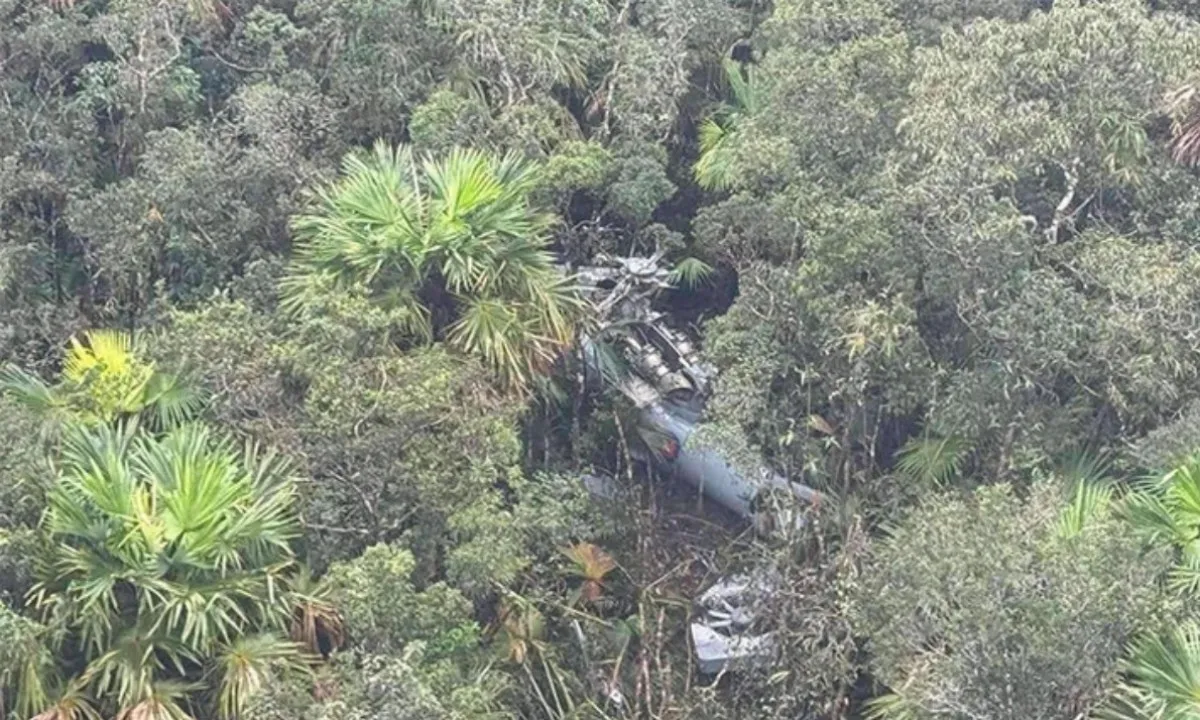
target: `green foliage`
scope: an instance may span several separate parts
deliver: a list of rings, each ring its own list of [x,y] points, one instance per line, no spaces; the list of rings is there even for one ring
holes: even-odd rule
[[[553,218],[530,207],[527,196],[537,183],[536,169],[511,154],[499,157],[468,150],[454,150],[442,160],[415,157],[408,148],[377,144],[370,156],[348,155],[340,182],[320,192],[319,210],[293,219],[299,241],[291,272],[282,284],[286,306],[299,310],[318,302],[320,294],[364,289],[368,298],[390,312],[404,339],[426,341],[444,333],[454,348],[482,356],[511,385],[522,386],[554,360],[558,349],[571,339],[575,302],[568,280],[555,271],[543,237]]]
[[[851,585],[852,620],[856,634],[870,637],[871,671],[895,696],[875,704],[876,714],[888,717],[958,717],[963,713],[996,718],[1071,717],[1094,710],[1113,688],[1121,672],[1119,661],[1127,641],[1152,624],[1165,603],[1154,582],[1164,568],[1161,554],[1144,555],[1137,540],[1113,518],[1098,514],[1071,534],[1059,532],[1064,502],[1057,486],[1035,483],[1027,500],[1020,500],[1008,485],[982,488],[966,499],[952,494],[931,497],[874,547],[860,579]]]
[[[1164,475],[1147,480],[1140,489],[1127,497],[1124,506],[1125,513],[1133,527],[1150,544],[1174,548],[1178,560],[1170,575],[1171,586],[1184,593],[1193,594],[1200,589],[1200,464],[1193,455]]]
[[[483,668],[483,650],[480,646],[480,630],[473,618],[471,604],[461,593],[439,582],[416,591],[410,579],[416,563],[410,551],[382,543],[369,548],[354,560],[333,565],[326,576],[332,602],[341,609],[360,667],[346,677],[342,710],[331,704],[323,713],[341,713],[366,703],[381,708],[375,712],[415,712],[415,710],[383,710],[380,694],[413,692],[424,698],[434,716],[457,717],[483,717],[496,704],[501,681]],[[390,673],[403,667],[410,679],[399,685]],[[352,699],[365,688],[366,696]],[[342,717],[338,714],[319,717]]]
[[[137,346],[128,334],[114,331],[93,331],[85,334],[86,345],[73,338],[63,361],[62,381],[54,387],[49,386],[33,375],[12,365],[0,371],[0,390],[10,395],[18,402],[44,417],[47,426],[55,428],[66,423],[78,421],[87,424],[111,424],[121,418],[140,416],[158,428],[167,429],[180,425],[197,412],[201,399],[182,377],[158,370],[153,363],[144,360],[145,350]]]
[[[182,714],[191,694],[206,688],[194,674],[198,667],[217,690],[220,716],[234,718],[272,665],[297,666],[297,648],[276,635],[290,614],[286,583],[295,563],[290,544],[301,532],[294,512],[295,486],[286,463],[249,445],[242,451],[200,426],[185,426],[156,439],[128,424],[117,427],[69,428],[63,438],[62,475],[50,493],[44,523],[49,542],[33,601],[65,634],[53,644],[65,670],[80,672],[75,681],[98,705],[125,713]],[[52,684],[56,673],[50,672],[41,681]]]
[[[495,391],[482,364],[450,354],[441,346],[400,352],[361,314],[356,324],[320,319],[301,324],[274,323],[238,302],[219,302],[194,313],[177,313],[158,348],[169,361],[195,363],[197,381],[214,394],[208,415],[305,459],[304,475],[313,479],[301,487],[301,509],[305,519],[304,553],[318,571],[335,561],[353,558],[374,543],[404,541],[417,557],[419,584],[452,568],[455,580],[463,589],[487,590],[493,580],[507,581],[529,562],[525,547],[537,543],[539,518],[530,516],[517,522],[500,488],[539,498],[542,485],[526,481],[519,472],[518,403]],[[549,508],[559,501],[547,488]]]
[[[859,481],[919,429],[938,436],[956,436],[972,450],[969,473],[1004,479],[1056,462],[1065,447],[1113,448],[1177,415],[1200,391],[1195,357],[1175,340],[1192,333],[1195,253],[1190,245],[1191,187],[1167,154],[1169,139],[1161,131],[1162,97],[1197,68],[1200,27],[1129,2],[1064,4],[1028,13],[1017,3],[934,4],[782,2],[762,31],[769,50],[755,69],[762,105],[728,149],[744,191],[700,213],[695,229],[705,253],[739,266],[739,297],[728,314],[706,326],[706,346],[723,373],[714,406],[745,424],[756,440],[788,466]],[[936,45],[911,36],[910,11],[927,20],[963,10],[961,30],[943,27]],[[840,433],[831,439],[797,438],[795,418],[823,416]]]
[[[46,628],[14,612],[6,605],[0,604],[0,708],[10,709],[21,717],[31,717],[41,712],[51,703],[50,693],[55,690],[46,684],[45,678],[52,670],[56,660],[45,645]]]
[[[571,193],[582,190],[601,192],[611,169],[612,153],[601,144],[593,142],[574,141],[566,143],[547,159],[539,175],[544,189],[561,196],[570,197]]]
[[[349,720],[362,717],[383,718],[391,720],[483,720],[511,717],[499,708],[499,699],[506,689],[503,679],[493,672],[483,672],[468,682],[461,684],[449,695],[441,695],[427,682],[427,672],[421,669],[422,651],[414,645],[402,656],[361,655],[356,653],[341,655],[334,661],[332,671],[319,677],[318,686],[325,694],[317,701],[308,696],[308,688],[280,679],[260,693],[244,716],[249,720]]]
[[[693,173],[698,184],[706,190],[726,190],[735,187],[737,180],[733,165],[737,161],[728,150],[738,140],[731,137],[738,132],[738,125],[745,122],[761,109],[764,94],[756,79],[756,72],[753,66],[742,66],[727,59],[723,65],[731,97],[731,102],[718,107],[714,114],[703,122],[699,130],[700,155],[693,167]]]
[[[1193,0],[0,0],[0,669],[4,711],[38,718],[832,717],[860,714],[850,687],[865,656],[866,676],[891,689],[873,711],[886,716],[1050,717],[1091,711],[1116,692],[1140,712],[1184,715],[1194,632],[1146,625],[1164,567],[1173,602],[1190,603],[1200,572],[1191,457],[1200,446],[1200,24]],[[760,621],[777,638],[778,665],[728,674],[716,688],[689,678],[683,609],[729,550],[692,547],[713,532],[695,532],[662,484],[593,502],[577,478],[586,469],[637,479],[608,404],[577,387],[559,352],[572,341],[582,308],[556,263],[661,250],[675,265],[674,288],[654,309],[703,328],[702,346],[721,371],[695,440],[751,474],[767,463],[824,490],[795,547],[756,547],[755,562],[770,560],[785,577]],[[244,562],[228,588],[166,493],[149,492],[169,469],[146,458],[173,453],[186,419],[281,450],[301,463],[293,518],[267,569]],[[559,607],[582,579],[564,579],[561,547],[605,547],[625,570],[598,602]],[[333,667],[297,671],[287,630],[313,651],[334,651],[339,619],[316,580],[276,566],[302,555],[339,583],[350,644],[333,652]],[[140,656],[131,639],[173,595],[227,595],[186,629],[184,605]],[[51,530],[66,497],[138,487],[139,513],[84,503],[77,534]],[[1086,463],[1062,467],[1076,447],[1155,474],[1128,495]],[[862,580],[880,607],[851,612],[864,533],[898,526],[898,540],[876,542]],[[522,661],[487,668],[476,638],[502,594],[495,642]],[[58,440],[78,455],[77,433],[114,446],[95,469],[60,462]],[[1030,476],[1064,481],[1062,494],[1035,483],[1025,501],[999,491],[926,498],[987,482],[1014,482],[1023,498]],[[232,442],[212,440],[200,465],[224,468]],[[40,567],[47,613],[33,621],[38,596],[26,597]],[[1123,523],[1132,520],[1148,553],[1137,561]],[[175,532],[176,547],[150,552],[151,534]],[[263,576],[276,577],[279,602],[262,599]],[[526,404],[553,382],[556,403]],[[1123,667],[1116,646],[1138,635]]]
[[[676,192],[676,187],[667,174],[665,157],[653,146],[640,143],[631,143],[616,149],[612,163],[612,174],[606,185],[608,208],[621,217],[639,227],[651,221],[655,208],[668,199]]]
[[[945,485],[955,479],[961,472],[967,447],[962,441],[951,436],[941,438],[931,437],[913,437],[901,448],[896,466],[901,473],[914,482],[925,488],[931,488]]]
[[[1111,487],[1088,481],[1078,481],[1071,497],[1059,518],[1059,534],[1066,538],[1078,537],[1083,534],[1091,524],[1101,521],[1111,510],[1113,499],[1113,491]]]
[[[1133,642],[1123,669],[1130,679],[1122,684],[1116,695],[1097,716],[1106,720],[1140,720],[1152,718],[1192,718],[1200,709],[1200,629],[1194,622],[1187,622],[1173,629],[1164,637],[1146,637]]]
[[[679,261],[671,271],[671,280],[678,285],[690,289],[694,289],[708,282],[715,271],[713,267],[696,257],[687,257]]]
[[[410,580],[416,563],[411,552],[394,546],[374,544],[353,560],[335,564],[329,569],[326,580],[331,588],[331,599],[342,613],[352,639],[358,647],[369,653],[384,655],[400,655],[408,644],[417,641],[425,642],[427,658],[435,660],[471,650],[478,642],[478,631],[471,618],[471,605],[462,594],[444,584],[435,584],[417,592]]]

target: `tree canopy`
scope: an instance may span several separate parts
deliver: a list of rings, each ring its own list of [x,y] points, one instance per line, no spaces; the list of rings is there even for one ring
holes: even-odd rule
[[[1171,0],[0,0],[0,675],[0,715],[17,720],[333,720],[348,717],[557,720],[781,718],[1191,718],[1198,715],[1200,514],[1200,2]],[[606,356],[605,338],[647,341],[646,323],[668,329],[716,373],[691,448],[703,447],[746,476],[775,474],[817,490],[796,526],[765,535],[661,475],[637,403],[603,382],[655,368]],[[765,638],[760,659],[709,678],[697,670],[688,628],[704,591],[722,578],[771,577],[772,591],[732,626]],[[595,301],[626,286],[592,271],[617,257],[655,265],[646,321]]]

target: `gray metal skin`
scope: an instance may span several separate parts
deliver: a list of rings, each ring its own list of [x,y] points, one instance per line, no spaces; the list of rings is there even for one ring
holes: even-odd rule
[[[719,453],[709,448],[689,446],[688,441],[695,433],[698,424],[686,416],[672,411],[670,404],[656,403],[642,410],[641,417],[643,424],[674,437],[680,450],[674,460],[661,459],[659,465],[668,470],[676,477],[695,487],[704,495],[747,520],[754,522],[758,520],[755,499],[765,490],[772,489],[790,493],[800,502],[811,503],[817,499],[818,493],[808,486],[790,481],[764,467],[758,469],[758,476],[744,477]]]
[[[580,269],[578,276],[588,288],[601,321],[594,335],[583,342],[584,363],[595,378],[603,376],[597,342],[602,341],[618,348],[632,372],[606,379],[638,407],[641,426],[663,443],[649,458],[663,470],[697,488],[703,495],[759,527],[781,528],[803,523],[803,512],[788,516],[777,506],[765,514],[756,502],[766,491],[782,491],[803,503],[813,503],[818,497],[816,490],[782,477],[763,466],[751,476],[744,476],[716,451],[691,443],[700,424],[715,370],[700,363],[686,337],[667,326],[660,315],[652,310],[653,297],[662,289],[671,287],[669,275],[659,264],[660,254],[647,258],[598,258],[602,265]],[[689,626],[699,672],[709,675],[764,665],[774,656],[775,643],[771,634],[754,633],[755,606],[763,595],[772,593],[778,578],[768,569],[759,568],[752,576],[721,579],[696,600],[701,612]],[[596,497],[615,497],[615,483],[589,475],[584,482]]]
[[[753,634],[751,630],[756,619],[756,606],[760,599],[775,592],[780,578],[774,573],[760,569],[757,573],[726,578],[713,585],[696,600],[703,613],[690,624],[690,632],[699,670],[702,674],[717,675],[723,672],[764,666],[773,656],[776,647],[774,634],[768,633]]]
[[[653,311],[652,302],[657,293],[672,286],[669,272],[661,267],[659,254],[646,258],[598,258],[600,265],[579,269],[578,276],[590,295],[601,321],[594,337],[617,346],[633,372],[609,381],[638,407],[642,427],[674,440],[674,452],[653,452],[653,459],[661,469],[697,488],[702,494],[745,519],[756,523],[755,501],[764,490],[778,490],[790,493],[803,502],[812,502],[818,494],[811,488],[788,480],[762,467],[753,477],[743,477],[717,452],[688,443],[699,427],[715,370],[701,363],[687,338],[665,324],[662,314]],[[584,340],[584,357],[593,375],[600,376],[598,353],[591,337]]]

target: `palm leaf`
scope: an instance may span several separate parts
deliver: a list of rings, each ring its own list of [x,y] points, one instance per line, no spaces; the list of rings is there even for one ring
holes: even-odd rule
[[[728,150],[732,127],[728,124],[724,124],[715,118],[708,118],[702,122],[699,132],[701,154],[693,166],[693,175],[698,185],[705,190],[714,191],[729,190],[735,183],[734,158]]]
[[[1191,720],[1200,714],[1200,627],[1190,621],[1177,627],[1164,636],[1149,636],[1136,641],[1131,647],[1123,668],[1129,679],[1122,684],[1114,700],[1102,709],[1099,716],[1108,720],[1139,720],[1153,718],[1165,720]]]
[[[721,191],[730,189],[736,185],[737,178],[734,154],[732,150],[739,126],[759,111],[764,99],[764,93],[757,80],[754,66],[727,59],[723,65],[725,78],[732,96],[730,102],[720,105],[713,114],[702,122],[699,131],[700,155],[693,167],[693,175],[701,188],[712,191]]]
[[[49,415],[62,410],[66,404],[64,398],[57,393],[39,378],[13,365],[8,365],[0,368],[0,392],[10,397],[22,405],[41,415]]]
[[[693,289],[710,281],[715,270],[709,265],[696,257],[687,257],[678,262],[670,274],[670,282]]]
[[[144,697],[135,703],[123,706],[113,720],[195,720],[183,708],[182,703],[190,692],[198,689],[196,685],[182,682],[159,681],[152,684]]]
[[[102,716],[91,699],[86,694],[77,679],[71,681],[53,704],[33,717],[32,720],[102,720]]]
[[[185,376],[156,372],[150,379],[145,389],[143,404],[151,409],[152,425],[159,430],[165,431],[180,426],[196,417],[203,405],[203,398],[198,389],[189,382]]]
[[[923,436],[911,438],[899,451],[897,467],[901,474],[924,485],[942,485],[947,483],[961,472],[967,449],[966,443],[960,439],[950,436],[942,437]]]
[[[224,720],[232,720],[241,716],[250,700],[271,680],[274,672],[280,670],[292,674],[305,674],[309,672],[299,645],[270,634],[259,634],[239,638],[231,644],[222,649],[218,655],[215,672],[219,676],[217,715]]]
[[[292,219],[296,250],[291,267],[280,286],[284,307],[290,312],[312,311],[338,292],[357,292],[396,316],[396,328],[425,343],[444,331],[453,347],[480,356],[513,389],[523,389],[534,375],[544,372],[573,335],[573,327],[582,307],[572,280],[555,271],[553,257],[547,252],[545,236],[556,218],[531,207],[528,195],[537,187],[538,167],[511,153],[498,156],[475,149],[456,148],[444,156],[415,158],[409,148],[379,143],[370,154],[351,154],[344,160],[342,178],[318,192],[315,208]],[[441,316],[421,303],[431,283],[442,285],[433,295],[454,297],[456,316],[443,327],[432,327],[432,318]]]
[[[1060,515],[1058,523],[1058,534],[1065,538],[1075,537],[1081,534],[1087,526],[1108,513],[1111,507],[1113,494],[1111,486],[1088,480],[1082,479],[1075,482],[1070,502]]]
[[[182,425],[160,436],[139,431],[136,420],[109,426],[70,426],[63,439],[61,476],[49,494],[45,526],[53,543],[44,576],[31,595],[36,606],[63,611],[62,620],[91,659],[79,682],[95,696],[117,704],[122,718],[176,718],[186,716],[181,701],[199,686],[164,682],[161,678],[185,676],[220,652],[229,662],[223,704],[237,708],[261,682],[258,660],[282,661],[285,649],[294,645],[271,634],[290,618],[286,575],[295,565],[289,544],[299,533],[290,465],[250,444],[242,452],[227,438],[197,425]],[[258,637],[265,632],[279,642]]]
[[[292,585],[289,603],[293,608],[289,634],[291,639],[300,645],[309,655],[318,656],[325,652],[335,650],[343,646],[346,640],[343,618],[329,600],[329,588],[326,583],[314,581],[308,568],[302,565]]]

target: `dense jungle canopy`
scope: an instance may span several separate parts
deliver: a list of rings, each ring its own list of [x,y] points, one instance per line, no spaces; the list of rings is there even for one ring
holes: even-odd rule
[[[1200,55],[1200,3],[1193,0],[0,0],[0,715],[17,720],[344,720],[873,718],[881,720],[1200,720]],[[607,256],[658,257],[673,279],[655,305],[719,372],[705,414],[706,438],[737,465],[760,464],[821,493],[794,532],[763,535],[637,459],[643,438],[628,399],[584,382],[580,342],[597,320],[573,272]],[[719,578],[770,565],[781,581],[757,612],[756,631],[772,636],[769,661],[712,676],[699,673],[687,630],[695,598]],[[589,494],[584,475],[610,477],[614,499]]]

